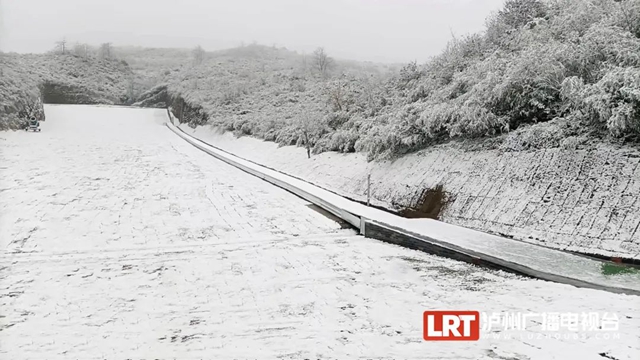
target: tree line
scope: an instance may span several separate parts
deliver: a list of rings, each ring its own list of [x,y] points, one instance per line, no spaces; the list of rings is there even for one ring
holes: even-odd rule
[[[97,47],[84,43],[78,42],[70,43],[64,38],[55,43],[55,47],[53,48],[52,53],[63,55],[74,55],[83,58],[97,58],[103,60],[115,59],[112,43],[102,43]]]
[[[330,74],[331,70],[333,70],[335,62],[333,58],[329,56],[323,47],[319,47],[312,53],[310,62],[306,54],[302,56],[302,68],[306,71],[309,67],[323,78],[328,78]],[[206,58],[206,51],[199,45],[191,50],[192,61],[194,65],[198,66],[203,64]]]

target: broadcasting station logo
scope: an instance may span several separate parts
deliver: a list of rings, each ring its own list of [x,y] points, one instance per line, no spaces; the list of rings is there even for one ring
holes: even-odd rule
[[[498,312],[490,313],[475,311],[466,311],[438,310],[436,311],[424,311],[423,316],[423,337],[425,341],[477,341],[483,338],[501,339],[522,338],[538,338],[575,339],[593,337],[609,340],[619,339],[621,335],[619,331],[619,317],[614,313],[582,312],[583,313],[558,312],[524,313],[516,312]]]

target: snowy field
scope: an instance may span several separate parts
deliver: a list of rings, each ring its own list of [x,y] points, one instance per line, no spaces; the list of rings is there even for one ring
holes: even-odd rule
[[[220,162],[191,146],[162,125],[167,120],[165,111],[83,106],[48,106],[42,133],[0,132],[0,318],[0,359],[151,359],[270,358],[499,359],[634,359],[640,351],[640,298],[520,278],[362,238],[313,209],[306,201]],[[502,312],[616,313],[620,328],[614,340],[595,332],[580,333],[578,337],[550,338],[539,323],[522,332],[495,332],[477,342],[439,343],[422,341],[422,311],[451,309]]]

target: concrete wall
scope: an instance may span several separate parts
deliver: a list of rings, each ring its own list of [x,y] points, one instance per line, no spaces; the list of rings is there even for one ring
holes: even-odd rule
[[[444,146],[422,151],[391,162],[367,162],[363,154],[347,154],[325,153],[307,159],[305,149],[292,147],[279,148],[274,144],[251,138],[236,139],[230,134],[222,135],[208,128],[191,129],[183,127],[188,133],[244,158],[304,179],[352,198],[366,200],[366,176],[371,173],[373,203],[389,207],[393,204],[410,204],[422,190],[440,184],[456,198],[443,214],[441,220],[454,224],[552,247],[590,254],[640,259],[640,153],[639,149],[607,146],[589,150],[571,150],[555,149],[521,152],[482,151],[468,152]]]

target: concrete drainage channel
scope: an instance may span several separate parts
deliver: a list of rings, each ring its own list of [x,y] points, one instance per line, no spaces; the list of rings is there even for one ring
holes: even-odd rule
[[[216,158],[292,193],[304,199],[358,229],[361,235],[371,238],[432,254],[489,268],[501,270],[528,277],[571,285],[583,288],[588,288],[616,293],[640,296],[640,289],[621,286],[608,286],[602,278],[595,282],[534,269],[525,265],[461,247],[420,234],[382,222],[369,219],[365,216],[348,210],[349,206],[339,206],[349,201],[335,194],[298,179],[289,176],[261,166],[222,150],[189,135],[173,124],[167,123],[167,127],[190,144]],[[389,213],[384,216],[394,216]],[[552,250],[544,248],[546,252]],[[282,179],[287,177],[291,179]]]

